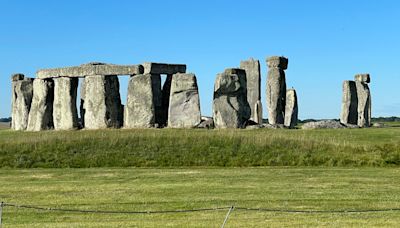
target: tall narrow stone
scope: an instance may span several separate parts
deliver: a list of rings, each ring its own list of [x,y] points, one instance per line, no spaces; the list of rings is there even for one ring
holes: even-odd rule
[[[53,129],[54,128],[53,119],[53,113],[54,91],[54,84],[53,79],[35,79],[33,82],[33,96],[32,103],[29,115],[28,125],[27,130],[30,131],[37,131]]]
[[[288,65],[288,59],[284,57],[275,56],[267,58],[267,64],[269,69],[268,72],[266,94],[267,92],[267,102],[269,115],[268,119],[270,124],[274,125],[277,124],[284,124],[285,110],[286,88],[286,83],[285,74],[284,70],[286,70]]]
[[[293,128],[296,126],[298,119],[298,104],[296,90],[294,89],[288,89],[286,93],[286,97],[285,114],[285,118],[284,125],[289,128]]]
[[[161,126],[167,126],[168,118],[169,103],[170,99],[171,89],[172,78],[172,74],[168,74],[162,88],[162,105],[161,114],[160,118],[157,118],[157,123]]]
[[[54,78],[54,97],[53,114],[53,118],[54,126],[55,130],[70,130],[78,128],[78,117],[76,104],[78,83],[78,78],[58,77],[60,78]]]
[[[356,83],[353,81],[349,81],[347,80],[343,82],[343,90],[342,105],[342,109],[340,118],[340,122],[344,124],[349,124],[356,125],[358,120],[358,103],[357,92]]]
[[[370,127],[371,123],[371,97],[370,90],[368,84],[370,81],[370,75],[368,74],[359,74],[355,76],[355,82],[357,90],[358,106],[357,111],[358,109],[358,119],[357,123],[359,127]]]
[[[262,124],[262,117],[261,94],[261,79],[260,66],[260,62],[251,58],[251,59],[244,61],[240,61],[240,68],[245,70],[246,74],[247,84],[247,98],[251,111],[251,115],[249,119],[259,124]]]
[[[132,76],[129,81],[128,89],[127,102],[125,106],[124,121],[124,128],[150,128],[155,126],[156,122],[157,108],[160,108],[161,100],[161,79],[160,75],[154,74],[147,74],[141,75]]]
[[[118,128],[122,126],[123,122],[123,112],[122,108],[120,95],[119,90],[119,82],[118,77],[113,75],[109,76],[101,75],[94,75],[85,77],[84,108],[85,111],[84,118],[85,129],[95,129],[114,128]]]
[[[81,128],[85,128],[85,112],[86,114],[85,106],[86,88],[85,78],[83,78],[82,81],[80,89],[80,126]]]
[[[172,76],[172,80],[170,93],[170,97],[168,119],[168,127],[175,128],[192,128],[197,126],[201,121],[200,105],[198,89],[196,77],[194,74],[177,73]]]
[[[213,117],[216,128],[241,128],[245,127],[245,123],[250,117],[250,108],[247,99],[247,95],[246,74],[244,70],[240,69],[227,69],[222,73],[217,75],[214,88],[213,113]]]
[[[33,78],[27,78],[22,74],[14,74],[11,79],[12,81],[12,122],[11,126],[13,130],[26,130],[28,124],[29,112],[30,112],[33,93]]]

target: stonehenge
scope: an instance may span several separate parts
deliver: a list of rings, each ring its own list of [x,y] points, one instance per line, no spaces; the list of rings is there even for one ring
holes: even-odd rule
[[[250,117],[250,112],[251,112],[249,104],[247,100],[247,95],[246,74],[245,70],[237,68],[228,68],[222,73],[218,74],[215,82],[214,91],[213,110],[213,114],[214,124],[216,128],[244,128],[246,121],[248,121]]]
[[[11,128],[14,130],[25,130],[27,129],[29,114],[31,107],[32,100],[33,94],[33,78],[27,78],[22,74],[15,74],[11,76],[12,84],[12,119]]]
[[[288,89],[286,92],[286,96],[285,113],[284,126],[288,128],[293,128],[296,126],[298,119],[298,110],[297,95],[295,89]]]
[[[269,119],[269,124],[273,125],[278,124],[284,124],[285,114],[284,115],[285,110],[286,90],[286,83],[285,74],[284,70],[286,70],[288,65],[288,59],[284,57],[273,56],[266,59],[268,67],[267,86],[267,99],[266,97],[268,107]]]
[[[78,83],[78,78],[61,77],[57,78],[54,78],[54,93],[53,114],[54,130],[70,130],[78,128],[78,116],[76,104],[77,93]]]
[[[370,74],[357,74],[354,81],[344,81],[343,84],[342,109],[340,117],[340,123],[347,125],[357,125],[360,127],[371,127],[371,97],[370,90],[368,84],[370,81]]]
[[[247,98],[250,108],[251,112],[250,119],[251,120],[258,124],[262,124],[262,114],[261,91],[261,81],[260,62],[251,58],[251,59],[240,62],[240,68],[245,70],[246,74],[247,86]]]
[[[53,117],[54,88],[54,83],[53,79],[40,79],[36,78],[33,82],[33,97],[30,110],[29,115],[27,130],[30,131],[36,131],[49,130],[54,128]]]

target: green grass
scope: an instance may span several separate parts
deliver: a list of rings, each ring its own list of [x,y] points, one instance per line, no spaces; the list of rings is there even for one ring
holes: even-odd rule
[[[240,207],[311,210],[371,209],[400,208],[400,170],[396,168],[370,168],[271,167],[267,168],[181,168],[177,169],[139,168],[46,169],[0,169],[0,199],[5,202],[61,208],[129,211],[140,210],[165,210],[222,207],[233,205]],[[220,227],[227,211],[198,212],[182,214],[146,214],[142,215],[128,214],[88,214],[20,209],[5,207],[3,213],[4,227]],[[365,227],[380,226],[394,227],[400,224],[400,212],[338,213],[307,214],[301,213],[255,212],[234,210],[230,217],[227,227]]]
[[[287,130],[283,129],[236,130],[166,129],[73,131],[19,132],[8,130],[0,130],[0,167],[19,168],[42,167],[158,167],[207,166],[230,167],[259,166],[374,166],[378,167],[389,166],[396,166],[400,164],[400,127],[372,129]]]

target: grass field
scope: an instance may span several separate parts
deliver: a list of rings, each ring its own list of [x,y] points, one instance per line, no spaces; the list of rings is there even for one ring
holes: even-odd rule
[[[0,167],[19,168],[44,167],[171,167],[207,166],[232,167],[257,166],[381,166],[396,166],[400,164],[400,127],[391,128],[319,130],[288,130],[282,129],[274,130],[270,129],[248,130],[156,129],[76,131],[16,132],[9,130],[0,130]]]
[[[2,201],[23,204],[72,209],[129,211],[141,210],[166,210],[223,207],[230,206],[260,208],[310,210],[373,209],[400,208],[400,168],[330,168],[270,167],[268,168],[178,168],[171,169],[137,168],[45,169],[0,169],[0,197]],[[4,227],[220,227],[228,210],[174,214],[84,214],[69,212],[39,211],[28,209],[5,207],[3,213]],[[394,227],[400,224],[400,211],[356,213],[318,213],[314,214],[300,213],[261,212],[233,210],[226,227],[319,227],[323,226],[336,227],[363,227],[367,226]]]

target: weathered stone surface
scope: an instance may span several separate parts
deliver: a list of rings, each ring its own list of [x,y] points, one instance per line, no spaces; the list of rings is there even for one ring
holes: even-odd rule
[[[84,108],[85,111],[84,118],[85,129],[95,129],[114,128],[118,128],[122,126],[123,122],[123,108],[121,104],[121,100],[119,90],[119,81],[117,76],[113,75],[108,76],[102,75],[93,75],[85,77]]]
[[[379,128],[384,128],[385,127],[385,123],[374,123],[373,122],[372,127]]]
[[[163,127],[167,126],[168,118],[169,106],[171,90],[172,78],[173,75],[169,74],[170,75],[167,75],[166,79],[162,87],[162,101],[161,106],[159,109],[157,106],[156,111],[157,115],[156,116],[156,120],[157,124],[161,127]]]
[[[286,97],[285,114],[285,118],[284,125],[289,128],[293,128],[297,125],[298,117],[298,106],[297,95],[295,89],[288,89],[286,93]]]
[[[370,83],[370,75],[368,74],[359,74],[355,75],[355,81],[357,81],[365,83]]]
[[[172,75],[178,73],[185,73],[186,71],[186,65],[184,64],[173,64],[159,63],[147,62],[142,64],[144,69],[144,74],[167,74]]]
[[[337,129],[344,128],[346,127],[339,122],[340,121],[330,120],[322,120],[324,121],[309,122],[302,125],[302,129]]]
[[[15,75],[14,73],[11,77],[11,80],[14,81],[16,81],[23,80],[25,76],[23,75],[25,74],[17,73]]]
[[[54,91],[54,83],[52,79],[35,79],[33,82],[33,97],[29,117],[27,129],[29,131],[37,131],[53,129],[54,128],[53,119],[53,113]]]
[[[241,128],[245,127],[245,123],[250,117],[250,109],[249,105],[247,101],[247,97],[246,74],[244,70],[240,69],[227,69],[224,73],[218,74],[215,83],[214,90],[213,111],[213,115],[214,123],[216,128]]]
[[[370,127],[371,123],[371,97],[370,90],[368,84],[358,81],[355,82],[357,90],[358,106],[357,108],[358,112],[358,120],[357,122],[358,126],[363,127]]]
[[[210,129],[214,128],[214,122],[212,117],[208,117],[202,116],[201,118],[201,122],[198,126],[197,124],[197,128],[203,128]]]
[[[286,82],[284,69],[286,69],[288,64],[288,59],[283,57],[278,57],[274,56],[267,59],[267,64],[269,68],[268,72],[266,94],[267,92],[267,102],[269,115],[268,119],[270,124],[274,125],[277,124],[284,124],[284,119],[286,92]]]
[[[156,108],[160,108],[161,100],[161,79],[160,75],[144,74],[146,75],[139,75],[131,77],[129,81],[128,89],[127,102],[125,107],[124,122],[124,128],[148,128],[155,127],[156,123]]]
[[[17,77],[12,77],[12,84],[12,121],[11,126],[13,130],[26,130],[28,123],[29,114],[31,106],[32,99],[33,93],[33,78],[26,78],[22,75],[21,75]],[[20,78],[22,80],[16,80]]]
[[[37,71],[36,77],[41,79],[45,78],[66,77],[81,77],[99,75],[99,76],[104,75],[135,75],[143,73],[143,66],[139,65],[119,65],[100,63],[87,63],[89,64],[84,64],[80,66],[67,67],[50,69],[45,69]]]
[[[178,73],[173,75],[172,78],[169,107],[168,118],[168,127],[175,128],[193,128],[200,124],[201,120],[200,105],[198,89],[197,83],[196,76],[193,74]]]
[[[247,84],[247,99],[251,110],[251,114],[250,119],[257,123],[262,123],[262,117],[261,94],[261,79],[260,66],[260,62],[251,58],[251,59],[244,61],[240,61],[240,68],[245,70],[246,74]]]
[[[83,78],[81,82],[80,93],[80,128],[85,128],[85,115],[86,111],[85,106],[86,88],[85,78]]]
[[[76,103],[77,92],[78,82],[78,78],[59,77],[61,78],[54,78],[54,97],[53,114],[54,130],[70,130],[78,128],[78,117]]]
[[[344,80],[343,85],[343,86],[342,109],[340,118],[340,122],[344,124],[357,124],[358,114],[357,105],[358,107],[358,102],[356,85],[354,81],[345,81]]]
[[[274,124],[274,125],[267,123],[263,124],[262,124],[264,128],[271,129],[283,129],[285,128],[284,124]]]

